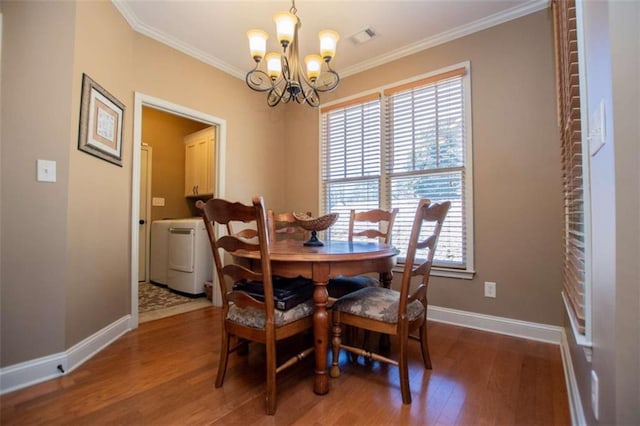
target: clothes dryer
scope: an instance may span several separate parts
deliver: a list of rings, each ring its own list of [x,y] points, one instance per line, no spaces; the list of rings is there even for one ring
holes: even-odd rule
[[[213,269],[212,254],[206,229],[202,218],[190,218],[188,219],[180,219],[171,221],[169,228],[167,286],[173,290],[190,295],[204,295],[204,282],[212,281]]]

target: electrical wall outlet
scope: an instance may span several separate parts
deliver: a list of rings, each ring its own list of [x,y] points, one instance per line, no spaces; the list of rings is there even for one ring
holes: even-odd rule
[[[599,407],[598,409],[599,401],[599,385],[597,373],[593,370],[591,370],[591,401],[592,409],[595,419],[598,420],[599,416]]]
[[[152,206],[165,206],[165,198],[161,197],[152,197]]]
[[[494,282],[485,282],[484,285],[484,295],[485,297],[496,298],[496,283]]]

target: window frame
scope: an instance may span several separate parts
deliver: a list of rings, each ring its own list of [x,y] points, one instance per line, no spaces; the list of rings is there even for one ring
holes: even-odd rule
[[[435,78],[434,83],[441,79],[447,79],[446,75],[458,69],[464,69],[464,73],[461,77],[462,88],[465,146],[463,182],[464,186],[464,222],[463,226],[466,240],[465,257],[466,261],[464,267],[433,266],[431,275],[472,280],[475,274],[475,249],[473,183],[473,153],[471,75],[470,62],[466,61],[445,67],[423,74],[365,91],[324,104],[319,108],[319,147],[320,177],[319,181],[320,211],[326,214],[326,192],[323,172],[324,168],[324,114],[334,109],[343,108],[352,104],[368,102],[372,99],[379,97],[380,107],[381,167],[378,179],[379,185],[379,208],[389,209],[391,201],[390,189],[386,187],[390,180],[387,171],[387,146],[389,142],[387,138],[388,131],[386,127],[387,107],[387,96],[384,92],[406,85],[411,85],[422,80],[429,80]],[[401,270],[404,259],[400,259],[394,271]]]

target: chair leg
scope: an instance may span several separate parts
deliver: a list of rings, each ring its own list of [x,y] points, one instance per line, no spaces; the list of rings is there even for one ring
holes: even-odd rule
[[[267,415],[274,415],[276,410],[276,371],[277,367],[276,350],[276,345],[275,341],[267,341],[266,346],[266,361],[267,365],[266,390],[266,398],[265,403]]]
[[[215,386],[217,388],[221,387],[223,384],[228,362],[229,353],[229,349],[231,336],[223,325],[223,329],[222,333],[220,355],[218,368]]]
[[[330,377],[335,378],[340,377],[339,360],[339,356],[341,341],[341,332],[342,332],[340,324],[339,313],[337,312],[333,312],[333,325],[332,332],[333,330],[332,345],[332,365],[330,371]]]
[[[424,365],[426,369],[432,369],[432,365],[428,346],[427,331],[427,325],[426,320],[419,329],[420,337],[420,341],[422,354]]]
[[[411,404],[411,396],[409,383],[408,366],[407,348],[408,344],[408,336],[406,335],[400,337],[400,351],[398,367],[399,367],[399,374],[401,391],[403,404]]]

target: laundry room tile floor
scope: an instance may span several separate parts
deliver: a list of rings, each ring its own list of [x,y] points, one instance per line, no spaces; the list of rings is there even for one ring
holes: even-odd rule
[[[139,283],[139,323],[143,323],[149,321],[199,309],[213,305],[206,297],[194,298],[186,297],[172,292],[166,288],[149,283],[143,282]]]

